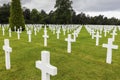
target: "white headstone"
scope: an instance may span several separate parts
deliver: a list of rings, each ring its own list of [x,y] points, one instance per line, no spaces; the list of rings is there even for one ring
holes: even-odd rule
[[[104,34],[105,38],[107,35],[107,31],[108,30],[104,29]]]
[[[53,28],[53,34],[55,34],[55,28]]]
[[[47,38],[49,38],[49,36],[47,34],[47,29],[45,27],[44,32],[44,36],[43,34],[44,41],[44,45],[46,48],[47,44]]]
[[[11,68],[10,59],[10,52],[12,52],[12,49],[9,45],[9,40],[7,39],[5,39],[4,42],[3,50],[5,51],[5,60],[6,68],[7,70]]]
[[[28,34],[29,29],[30,28],[26,27],[26,31]]]
[[[116,31],[114,29],[112,33],[111,33],[113,41],[115,41],[115,35],[117,35]]]
[[[71,34],[73,34],[74,40],[75,42],[76,40],[76,32],[75,31]]]
[[[42,72],[42,79],[40,80],[50,80],[50,75],[54,76],[57,75],[57,68],[51,65],[50,64],[50,52],[46,51],[42,51],[41,54],[41,59],[43,60],[39,61],[36,61],[36,68],[40,69]]]
[[[106,63],[111,64],[112,60],[112,49],[118,49],[118,46],[117,45],[113,45],[113,39],[112,38],[108,38],[108,44],[103,44],[103,47],[107,48],[107,54]]]
[[[20,33],[22,33],[22,27],[20,25]]]
[[[66,35],[66,29],[63,29],[63,34]]]
[[[94,30],[91,30],[92,39],[94,39],[94,34],[95,34]]]
[[[18,38],[19,40],[20,38],[20,33],[21,33],[19,29],[17,30]]]
[[[74,41],[71,37],[71,34],[68,34],[68,38],[67,38],[64,40],[68,42],[67,48],[67,52],[70,53],[71,53],[71,42],[75,42]]]
[[[100,35],[99,34],[98,30],[96,35],[93,36],[96,37],[96,46],[100,45],[99,44],[99,38],[103,37]]]
[[[11,28],[9,28],[9,37],[11,37]]]
[[[35,37],[37,34],[37,30],[35,26],[34,31]]]
[[[14,30],[16,33],[16,27],[15,25]]]
[[[27,31],[28,37],[28,42],[31,42],[31,34],[32,34],[31,30],[29,30]]]
[[[57,39],[59,39],[60,31],[60,29],[59,29],[56,31],[57,35]]]

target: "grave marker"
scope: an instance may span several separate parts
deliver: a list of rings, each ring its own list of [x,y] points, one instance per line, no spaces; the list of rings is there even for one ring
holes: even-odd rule
[[[35,26],[34,30],[34,34],[36,37],[37,33],[37,30]]]
[[[28,37],[28,42],[31,42],[31,34],[32,34],[31,30],[29,30],[27,31]]]
[[[54,76],[57,75],[57,68],[51,65],[50,64],[50,52],[46,51],[42,51],[41,54],[41,59],[43,60],[39,61],[36,61],[36,68],[40,69],[42,72],[42,79],[40,80],[50,80],[50,75]]]
[[[104,34],[105,38],[107,35],[107,31],[108,30],[104,29]]]
[[[20,25],[20,33],[22,33],[22,27]]]
[[[118,49],[118,46],[117,45],[113,45],[112,41],[113,43],[113,39],[112,38],[108,38],[108,44],[103,44],[103,47],[107,48],[107,54],[106,63],[111,64],[112,60],[112,49]]]
[[[57,39],[59,39],[60,31],[60,29],[59,29],[56,31],[57,35]]]
[[[66,35],[66,29],[63,29],[63,34]]]
[[[15,25],[14,30],[16,33],[16,27]]]
[[[68,38],[67,38],[64,40],[68,42],[67,48],[67,52],[70,53],[71,53],[71,42],[75,42],[74,41],[71,37],[71,34],[68,34]]]
[[[11,28],[9,28],[9,37],[11,37]]]
[[[5,39],[4,42],[3,50],[5,51],[5,60],[6,68],[7,70],[11,68],[10,59],[10,52],[12,52],[12,49],[9,45],[9,40],[7,39]]]
[[[94,34],[95,34],[94,30],[91,30],[92,39],[94,39]]]
[[[96,37],[96,46],[100,45],[99,44],[99,38],[103,37],[100,35],[99,34],[98,30],[96,35],[93,36]]]
[[[112,33],[111,33],[113,41],[115,41],[115,35],[117,35],[116,31],[114,29]]]
[[[19,40],[20,38],[20,33],[21,33],[19,29],[17,30],[18,38]]]
[[[44,36],[43,34],[44,41],[44,45],[46,48],[47,44],[47,38],[49,38],[49,36],[47,34],[47,29],[45,27],[44,32]]]
[[[75,30],[72,34],[73,34],[74,40],[76,43],[76,36],[77,34]]]

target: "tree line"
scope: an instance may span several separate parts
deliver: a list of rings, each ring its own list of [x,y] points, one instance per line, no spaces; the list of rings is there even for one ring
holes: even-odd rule
[[[33,9],[31,10],[28,8],[23,7],[23,13],[26,25],[27,24],[86,24],[101,25],[120,25],[120,20],[114,17],[110,18],[108,18],[102,15],[92,17],[82,12],[78,14],[76,14],[76,13],[72,8],[71,3],[72,5],[72,1],[68,0],[56,0],[56,2],[55,6],[56,10],[54,11],[52,10],[48,13],[47,14],[44,10],[38,11],[37,9]],[[0,24],[7,24],[9,23],[10,11],[10,4],[2,4],[4,5],[0,6]]]

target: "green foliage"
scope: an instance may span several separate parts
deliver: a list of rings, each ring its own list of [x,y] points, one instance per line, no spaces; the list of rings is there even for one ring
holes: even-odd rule
[[[31,19],[30,15],[31,17],[31,13],[30,9],[25,9],[23,13],[24,13],[24,17],[25,21],[26,24],[30,24],[31,22],[30,18]]]
[[[38,13],[37,9],[32,9],[31,14],[31,20],[32,24],[37,23],[38,23],[40,18],[39,17],[39,11]]]
[[[46,12],[43,10],[41,10],[40,15],[40,23],[44,24],[48,23],[47,20],[48,17],[46,16],[48,16]]]
[[[17,29],[21,27],[22,27],[23,31],[25,28],[25,23],[22,10],[21,7],[21,5],[20,0],[12,0],[11,5],[10,12],[10,16],[9,23],[12,30],[14,30],[15,25]]]
[[[1,6],[0,9],[0,23],[7,24],[9,22],[10,10],[10,5],[8,4],[3,4],[2,8]]]
[[[56,0],[56,4],[55,7],[56,9],[55,14],[56,20],[57,22],[55,23],[62,24],[70,24],[71,22],[72,16],[72,12],[73,10],[71,5],[72,3],[72,1],[68,0]]]
[[[24,15],[25,23],[28,24],[85,24],[106,25],[120,25],[120,19],[114,18],[116,17],[108,18],[102,15],[100,15],[92,17],[82,12],[78,14],[73,10],[71,6],[72,2],[73,1],[67,0],[56,0],[55,9],[57,10],[53,11],[52,10],[48,13],[47,13],[43,10],[39,11],[36,9],[32,9],[32,11],[30,11],[30,9],[23,7],[23,12],[23,13],[22,12],[22,11],[18,12],[18,8],[14,10],[16,15],[14,15],[13,15],[13,9],[17,7],[16,6],[17,6],[19,5],[15,5],[12,10],[12,6],[11,9],[11,10],[10,9],[10,5],[8,4],[3,4],[3,6],[0,6],[0,24],[8,24],[8,22],[14,22],[9,26],[14,26],[13,23],[17,25],[19,28],[18,23],[20,23],[20,20],[21,22],[22,20],[21,25],[24,24],[23,16],[22,14],[25,14]],[[12,16],[14,17],[9,19],[10,16],[10,10],[12,13],[11,12],[11,16]],[[18,17],[19,15],[22,15],[22,16],[23,17]],[[15,18],[15,20],[12,19]],[[18,16],[16,17],[14,16]]]

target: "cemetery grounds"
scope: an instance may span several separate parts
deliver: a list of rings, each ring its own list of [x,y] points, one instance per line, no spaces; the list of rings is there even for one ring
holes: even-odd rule
[[[64,37],[63,32],[61,29],[60,38],[61,39],[57,39],[56,36],[56,34],[54,34],[49,30],[51,29],[47,29],[48,31],[49,38],[48,39],[48,46],[46,47],[44,47],[44,40],[42,36],[44,33],[44,29],[42,28],[39,33],[38,31],[36,37],[33,32],[32,35],[32,41],[30,44],[28,41],[28,36],[26,31],[23,32],[22,31],[20,40],[17,39],[17,33],[13,32],[12,31],[12,36],[10,39],[8,33],[8,29],[5,29],[5,36],[2,35],[2,28],[0,28],[0,80],[41,80],[41,72],[40,70],[35,68],[35,61],[40,60],[41,60],[41,51],[45,50],[50,51],[50,64],[56,66],[58,70],[58,74],[55,76],[51,77],[51,80],[120,80],[120,48],[116,49],[118,50],[112,50],[112,64],[108,64],[105,62],[106,58],[107,49],[102,47],[103,42],[104,43],[108,43],[108,38],[109,38],[113,37],[109,34],[107,34],[107,37],[104,37],[104,33],[102,34],[102,38],[100,38],[100,41],[99,46],[97,46],[95,45],[96,41],[95,39],[93,40],[90,35],[87,31],[84,26],[83,26],[76,41],[72,43],[72,51],[69,55],[67,52],[67,43],[65,40],[66,37],[67,39],[67,33]],[[6,70],[5,67],[5,54],[2,47],[3,47],[4,43],[4,39],[9,39],[10,41],[10,46],[12,49],[12,53],[10,54],[11,58],[11,68],[10,70]],[[115,41],[113,44],[117,45],[120,47],[120,32],[118,29],[117,34],[118,34],[115,39]]]

